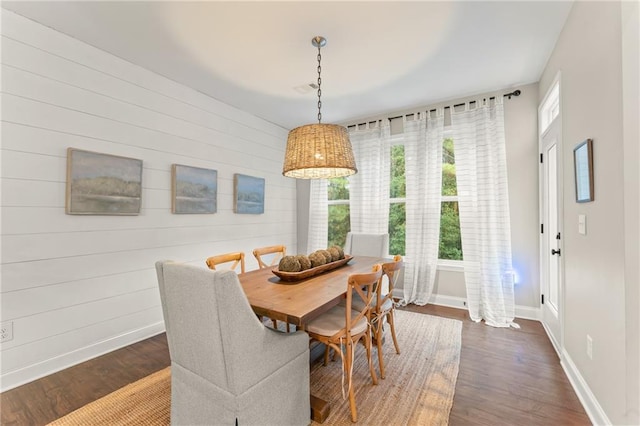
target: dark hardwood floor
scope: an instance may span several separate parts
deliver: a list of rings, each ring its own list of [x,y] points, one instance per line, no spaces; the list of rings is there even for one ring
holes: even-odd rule
[[[470,321],[466,311],[430,305],[424,307],[412,306],[404,309],[463,321],[461,363],[449,425],[519,425],[523,426],[544,425],[587,425],[591,424],[561,367],[557,356],[540,323],[518,319],[521,329],[498,329]],[[113,391],[163,368],[170,364],[165,334],[156,336],[0,394],[1,425],[43,425]]]

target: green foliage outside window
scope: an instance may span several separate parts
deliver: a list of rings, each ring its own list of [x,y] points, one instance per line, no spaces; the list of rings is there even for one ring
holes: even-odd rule
[[[441,212],[440,235],[439,252],[438,259],[457,260],[463,260],[462,253],[458,206],[458,202],[443,202]]]
[[[390,204],[388,229],[389,237],[389,255],[405,255],[406,227],[406,211],[404,202]],[[403,145],[394,145],[391,147],[390,188],[390,198],[406,198],[405,164],[405,153]]]
[[[459,218],[458,203],[454,201],[446,201],[442,203],[441,214],[439,252],[439,259],[456,260],[462,260],[462,252],[460,228]],[[442,196],[457,196],[457,191],[456,174],[454,148],[454,144],[452,138],[446,138],[443,143],[442,187]]]
[[[405,255],[406,224],[406,217],[405,202],[401,203],[393,203],[390,205],[389,220],[389,255]]]
[[[347,233],[350,229],[350,207],[348,203],[345,204],[333,204],[328,206],[328,214],[329,218],[328,229],[328,246],[337,245],[344,247]],[[348,178],[343,177],[328,180],[328,200],[349,200],[349,185]]]
[[[442,196],[453,196],[457,195],[456,173],[453,141],[450,137],[444,140],[443,146],[442,185]]]
[[[328,180],[328,200],[349,200],[349,183],[347,177],[341,177],[339,178],[333,178]]]
[[[340,247],[344,247],[346,240],[346,235],[350,228],[350,206],[347,204],[340,204],[336,205],[329,205],[328,208],[329,208],[328,247],[335,245],[339,245]]]

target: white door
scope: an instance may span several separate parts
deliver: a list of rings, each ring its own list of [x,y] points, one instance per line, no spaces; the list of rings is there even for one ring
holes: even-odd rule
[[[542,155],[540,168],[541,222],[541,279],[542,283],[541,294],[541,304],[542,322],[559,355],[562,349],[562,308],[563,304],[562,295],[563,276],[562,245],[562,155],[560,126],[560,117],[556,117],[548,126],[541,138],[541,151]]]

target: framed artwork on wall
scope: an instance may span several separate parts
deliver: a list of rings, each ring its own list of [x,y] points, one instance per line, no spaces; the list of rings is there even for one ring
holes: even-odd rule
[[[594,201],[594,183],[593,160],[593,144],[592,139],[587,139],[576,146],[573,151],[574,155],[575,180],[576,198],[576,202],[582,203]]]
[[[178,214],[207,214],[216,213],[217,209],[217,171],[213,170],[176,164],[172,164],[172,212]]]
[[[264,214],[265,181],[263,178],[254,177],[240,174],[234,174],[234,212],[240,214]]]
[[[138,215],[141,207],[142,177],[142,160],[81,150],[72,148],[67,148],[67,174],[65,210],[67,214],[90,215]]]

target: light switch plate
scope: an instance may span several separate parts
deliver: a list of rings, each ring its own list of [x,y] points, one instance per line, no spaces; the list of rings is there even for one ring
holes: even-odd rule
[[[586,216],[584,215],[579,215],[578,218],[578,232],[583,235],[586,235]]]

